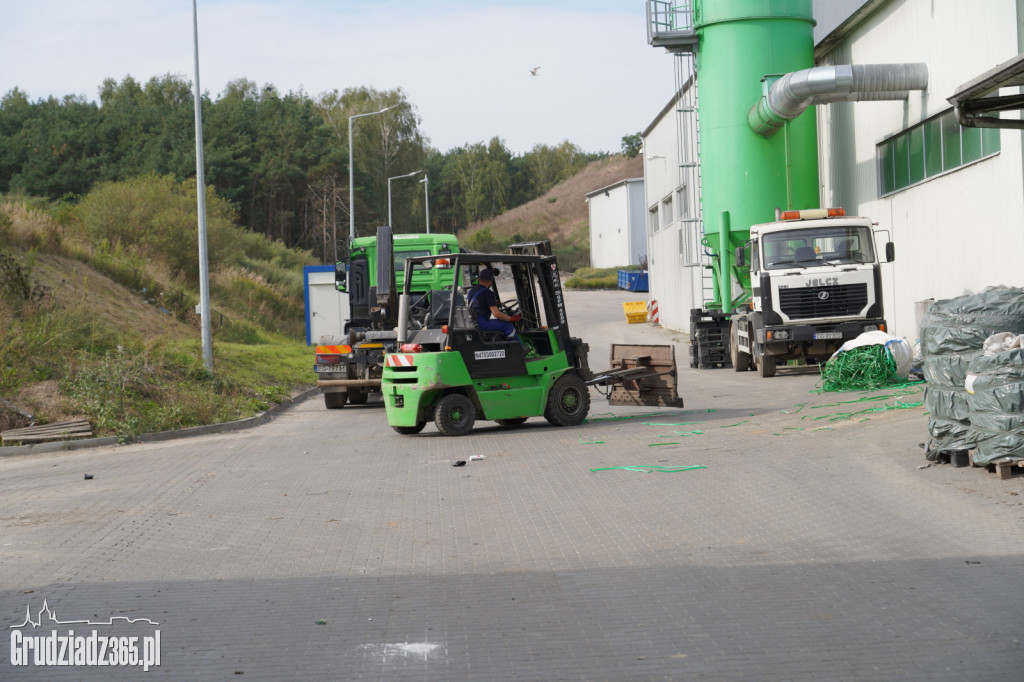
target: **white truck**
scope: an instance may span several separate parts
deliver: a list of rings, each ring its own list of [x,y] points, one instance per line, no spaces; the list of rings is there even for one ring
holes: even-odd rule
[[[870,218],[846,216],[842,208],[780,212],[776,221],[751,226],[749,242],[736,249],[736,266],[740,269],[749,265],[750,281],[749,309],[733,313],[730,326],[730,359],[735,372],[756,368],[761,377],[773,377],[778,364],[794,359],[815,363],[824,362],[846,341],[866,331],[886,330],[883,302],[881,268],[876,246],[876,224]],[[884,247],[885,262],[894,261],[894,244],[888,240]]]

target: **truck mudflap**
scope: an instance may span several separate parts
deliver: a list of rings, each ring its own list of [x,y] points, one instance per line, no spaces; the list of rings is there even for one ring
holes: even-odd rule
[[[594,373],[593,378],[585,383],[589,385],[609,388],[606,396],[610,405],[621,406],[683,407],[683,401],[677,390],[677,373],[673,345],[664,345],[613,344],[611,348],[611,369]]]

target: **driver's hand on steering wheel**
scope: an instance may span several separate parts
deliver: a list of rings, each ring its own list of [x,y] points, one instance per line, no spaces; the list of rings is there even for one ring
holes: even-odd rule
[[[522,320],[522,316],[519,312],[515,314],[510,316],[509,319],[510,322],[518,322]]]

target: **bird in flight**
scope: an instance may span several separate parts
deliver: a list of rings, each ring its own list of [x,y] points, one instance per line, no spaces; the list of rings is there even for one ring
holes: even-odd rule
[[[539,71],[541,67],[539,66],[530,70],[531,75],[533,76],[537,76]]]

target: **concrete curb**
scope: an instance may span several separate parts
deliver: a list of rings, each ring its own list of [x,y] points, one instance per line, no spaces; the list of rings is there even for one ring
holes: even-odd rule
[[[315,396],[320,394],[320,388],[314,387],[287,398],[260,414],[252,417],[229,422],[193,427],[177,430],[143,434],[134,439],[123,444],[155,442],[247,429],[264,424],[286,410]],[[66,451],[114,445],[119,445],[118,437],[104,437],[78,440],[59,441],[18,446],[0,447],[0,457]]]

